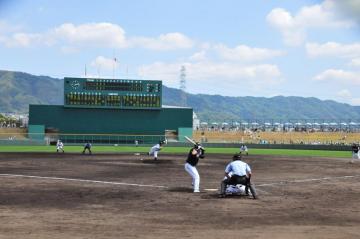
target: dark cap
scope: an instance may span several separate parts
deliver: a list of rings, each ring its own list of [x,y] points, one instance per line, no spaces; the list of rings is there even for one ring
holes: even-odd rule
[[[234,154],[233,157],[234,162],[236,160],[241,160],[242,158],[241,154]]]

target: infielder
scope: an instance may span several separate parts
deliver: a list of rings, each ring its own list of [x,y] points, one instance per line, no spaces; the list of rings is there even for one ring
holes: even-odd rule
[[[246,145],[242,144],[240,148],[240,152],[241,154],[244,153],[247,155],[248,155],[248,149]]]
[[[254,199],[257,199],[257,196],[254,185],[250,182],[251,176],[251,169],[249,165],[241,160],[242,158],[240,154],[235,154],[233,157],[233,161],[226,166],[225,171],[225,177],[226,177],[221,183],[220,193],[219,197],[224,197],[226,196],[225,192],[227,185],[236,185],[240,184],[246,186],[245,191],[248,196],[248,192],[249,188]]]
[[[200,188],[200,177],[198,172],[196,168],[197,163],[198,165],[199,158],[204,158],[205,149],[198,143],[196,143],[193,148],[190,149],[185,165],[185,170],[190,174],[192,178],[193,192],[195,193],[199,193],[200,191],[199,186]]]
[[[64,149],[63,148],[64,146],[62,142],[60,141],[62,140],[58,140],[56,145],[57,149],[57,153],[58,152],[61,150],[64,154]]]
[[[149,155],[153,155],[154,157],[155,162],[157,159],[158,161],[158,153],[162,148],[163,143],[164,145],[164,141],[158,141],[160,142],[152,147],[151,148],[148,154]]]
[[[92,146],[90,142],[87,142],[84,146],[84,148],[82,154],[85,154],[85,151],[88,150],[89,154],[92,154],[91,148]]]
[[[355,142],[352,146],[352,160],[349,162],[354,163],[354,160],[359,159],[360,159],[359,150],[360,152],[359,144],[358,146]]]

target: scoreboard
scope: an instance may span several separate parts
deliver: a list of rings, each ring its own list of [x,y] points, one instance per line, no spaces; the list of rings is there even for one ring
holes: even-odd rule
[[[67,107],[90,108],[110,108],[133,109],[160,109],[162,104],[162,81],[118,79],[106,79],[84,78],[70,78],[64,77],[64,106]]]

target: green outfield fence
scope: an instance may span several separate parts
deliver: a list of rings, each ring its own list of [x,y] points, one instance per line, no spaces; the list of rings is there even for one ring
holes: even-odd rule
[[[164,135],[126,135],[116,134],[112,135],[104,134],[85,134],[81,135],[73,134],[59,134],[57,138],[61,140],[64,144],[82,144],[88,142],[93,144],[108,145],[123,145],[136,144],[136,141],[138,145],[146,144],[153,144],[166,139]],[[56,143],[56,138],[50,138],[50,142],[47,142],[47,144],[51,144]]]
[[[65,145],[82,145],[89,142],[95,145],[136,145],[136,141],[139,146],[149,146],[159,142],[160,141],[167,139],[169,146],[178,147],[189,147],[189,142],[181,142],[175,137],[167,137],[164,135],[135,135],[113,134],[79,134],[37,133],[33,133],[29,134],[25,133],[0,133],[0,146],[15,146],[38,145],[55,145],[59,138]],[[309,144],[288,144],[284,143],[270,144],[258,144],[251,142],[245,142],[249,148],[266,149],[291,149],[314,150],[331,150],[346,151],[351,150],[351,144],[319,144],[315,145]],[[201,142],[205,147],[226,148],[239,148],[242,142],[224,142]]]
[[[59,139],[65,144],[75,144],[73,145],[83,144],[89,142],[93,144],[104,145],[135,145],[136,143],[140,145],[144,145],[153,144],[163,140],[165,140],[165,135],[134,135],[112,134],[55,134],[33,133],[26,134],[18,133],[0,133],[0,145],[55,145]]]

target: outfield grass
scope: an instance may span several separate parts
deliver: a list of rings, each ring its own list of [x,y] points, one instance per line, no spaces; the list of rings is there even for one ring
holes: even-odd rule
[[[303,156],[328,157],[347,158],[351,157],[351,151],[335,151],[313,150],[303,150],[281,149],[249,149],[249,154],[256,155],[270,155],[293,156]],[[129,152],[134,153],[145,153],[149,151],[149,147],[120,146],[93,146],[92,149],[93,153],[125,153]],[[56,152],[56,146],[0,146],[0,152]],[[215,153],[228,154],[233,154],[239,152],[239,148],[206,148],[206,153],[209,154]],[[190,148],[188,147],[164,147],[161,152],[166,153],[182,153],[187,154]],[[64,146],[65,152],[74,153],[82,153],[83,147],[81,146]]]

